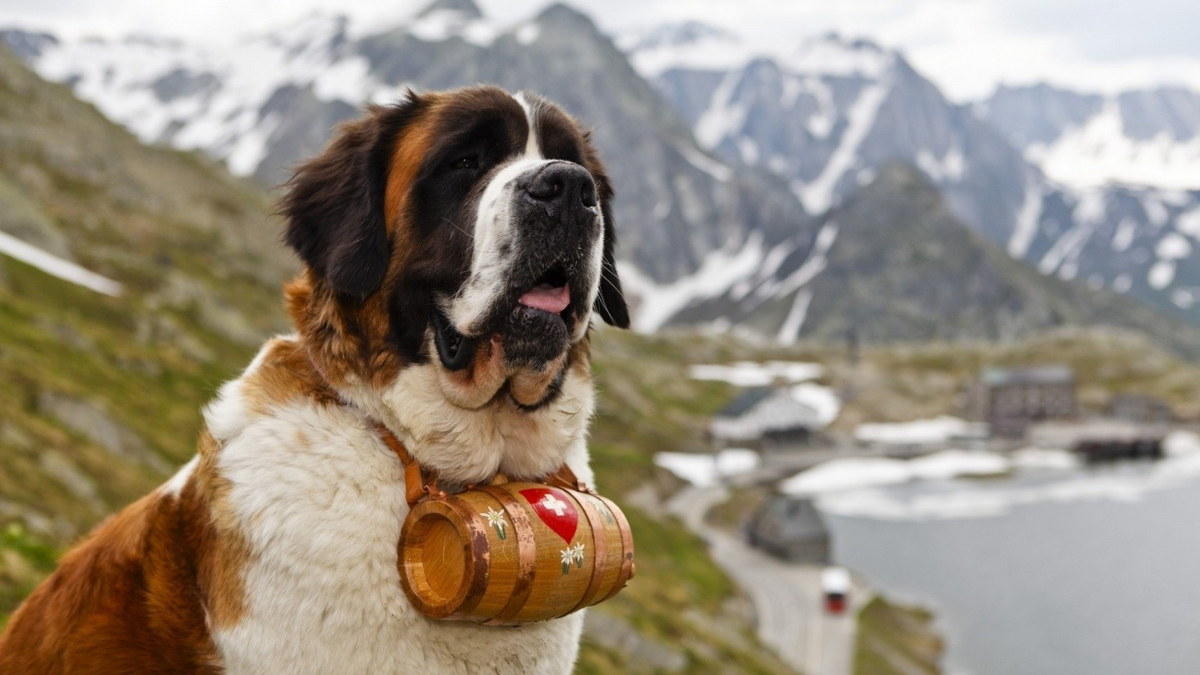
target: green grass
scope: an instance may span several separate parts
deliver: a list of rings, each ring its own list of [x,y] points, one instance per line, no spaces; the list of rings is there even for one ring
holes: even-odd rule
[[[0,530],[0,607],[14,607],[19,600],[32,591],[37,582],[45,575],[52,571],[57,560],[58,550],[34,537],[17,523],[11,523]],[[7,621],[7,612],[0,612],[0,630]]]
[[[855,675],[937,675],[941,672],[940,663],[943,651],[942,639],[932,630],[933,617],[925,610],[891,603],[880,597],[875,597],[861,610],[858,619],[858,637],[853,671]]]

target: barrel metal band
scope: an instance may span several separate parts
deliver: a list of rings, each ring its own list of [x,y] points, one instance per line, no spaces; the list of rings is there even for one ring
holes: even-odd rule
[[[518,564],[517,575],[510,599],[496,616],[485,623],[495,625],[506,624],[522,610],[531,593],[536,572],[536,543],[532,525],[527,514],[518,501],[508,493],[498,487],[484,487],[476,489],[496,499],[504,509],[513,523],[513,529],[517,539]]]
[[[601,602],[612,597],[623,588],[634,573],[634,567],[633,558],[634,554],[632,534],[628,521],[621,510],[609,499],[600,495],[596,495],[608,508],[617,521],[622,541],[622,558],[620,570],[617,579],[609,593],[603,598],[596,602]]]
[[[587,587],[580,600],[576,605],[560,616],[565,616],[586,607],[590,606],[599,590],[604,571],[604,562],[607,558],[607,531],[602,521],[602,517],[597,510],[589,495],[572,495],[580,505],[589,523],[592,534],[593,548],[592,574]]]

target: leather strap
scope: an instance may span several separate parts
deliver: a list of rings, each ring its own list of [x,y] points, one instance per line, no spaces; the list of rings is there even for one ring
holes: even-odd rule
[[[436,498],[441,498],[445,496],[444,492],[438,490],[436,476],[432,476],[426,481],[425,473],[400,440],[383,424],[377,424],[376,427],[385,443],[398,457],[405,469],[406,493],[406,500],[410,508],[416,504],[427,495]]]

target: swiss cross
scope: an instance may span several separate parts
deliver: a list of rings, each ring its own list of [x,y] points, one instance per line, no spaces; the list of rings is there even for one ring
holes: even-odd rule
[[[554,512],[556,516],[562,517],[567,509],[568,505],[564,502],[558,499],[552,494],[546,494],[540,503],[543,507]]]
[[[569,501],[566,495],[553,488],[547,487],[536,487],[521,490],[520,495],[525,498],[540,520],[552,531],[569,544],[577,531],[579,516],[575,506]]]

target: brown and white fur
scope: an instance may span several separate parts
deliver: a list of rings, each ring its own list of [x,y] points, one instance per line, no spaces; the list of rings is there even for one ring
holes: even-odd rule
[[[64,557],[59,568],[18,610],[0,641],[0,672],[10,674],[303,673],[568,673],[576,658],[583,614],[517,628],[432,621],[416,613],[402,593],[396,565],[398,536],[407,511],[402,466],[374,428],[383,422],[444,485],[484,482],[497,472],[533,480],[567,462],[582,480],[591,482],[585,435],[594,406],[587,336],[594,315],[624,328],[629,320],[613,261],[612,189],[585,133],[560,109],[535,96],[479,87],[445,93],[414,94],[395,106],[370,108],[363,118],[343,126],[322,154],[299,168],[282,202],[288,241],[307,266],[286,292],[297,334],[270,340],[241,376],[225,385],[207,409],[197,457],[165,485],[108,520]]]

